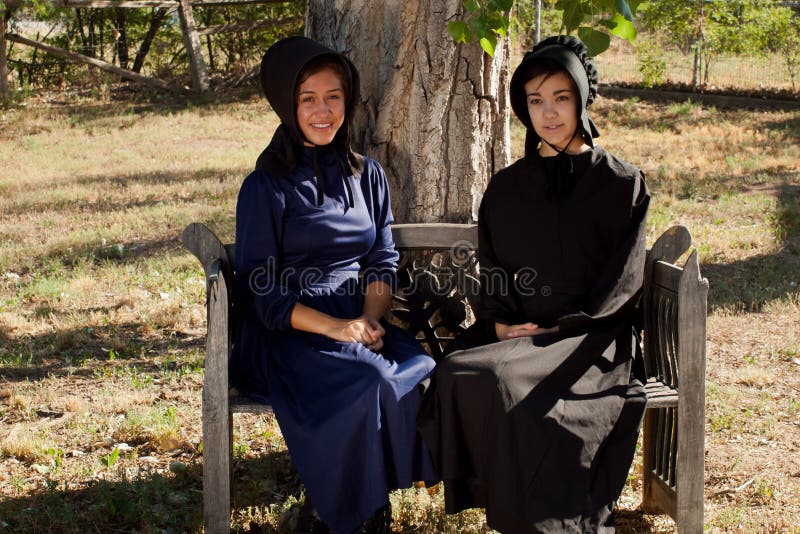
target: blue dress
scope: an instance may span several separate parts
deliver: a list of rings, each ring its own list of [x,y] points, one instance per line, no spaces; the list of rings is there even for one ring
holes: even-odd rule
[[[418,436],[415,421],[420,399],[419,383],[430,375],[435,364],[416,340],[404,331],[385,323],[384,349],[378,354],[358,343],[342,343],[323,336],[291,329],[290,316],[296,301],[338,318],[356,318],[363,312],[363,285],[378,279],[395,286],[397,256],[389,227],[392,222],[387,181],[381,166],[367,158],[361,176],[343,176],[341,164],[332,152],[318,149],[317,166],[324,180],[322,204],[318,204],[313,148],[304,148],[300,162],[285,178],[276,178],[259,169],[247,176],[239,193],[236,218],[236,288],[242,322],[231,360],[232,384],[253,398],[271,402],[293,462],[321,519],[336,533],[350,533],[386,503],[389,490],[410,486],[415,480],[437,480],[429,453]]]

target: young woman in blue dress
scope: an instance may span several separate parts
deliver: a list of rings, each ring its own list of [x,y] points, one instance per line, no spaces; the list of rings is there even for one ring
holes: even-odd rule
[[[304,37],[292,37],[277,42],[264,54],[259,75],[266,97],[282,122],[239,191],[236,215],[236,289],[242,318],[231,361],[232,384],[249,396],[271,402],[293,462],[306,489],[306,495],[321,520],[306,523],[307,531],[348,534],[352,532],[388,532],[391,519],[388,492],[420,481],[438,478],[414,424],[421,396],[418,384],[432,373],[434,362],[408,333],[381,321],[391,302],[398,256],[391,235],[392,216],[386,176],[378,163],[350,150],[349,124],[358,95],[360,77],[348,58]]]

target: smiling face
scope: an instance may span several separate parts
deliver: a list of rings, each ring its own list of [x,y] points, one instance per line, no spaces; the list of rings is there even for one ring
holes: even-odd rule
[[[325,68],[307,77],[299,85],[297,91],[296,118],[298,126],[304,138],[304,145],[309,146],[330,144],[344,121],[345,115],[345,94],[344,85],[339,75],[333,69]]]
[[[578,127],[578,118],[579,96],[573,81],[569,75],[561,70],[551,74],[541,74],[530,79],[524,86],[528,112],[535,131],[543,141],[540,150],[541,155],[545,157],[557,155],[555,147],[568,153],[578,153],[590,148],[584,142],[580,133],[572,138]]]

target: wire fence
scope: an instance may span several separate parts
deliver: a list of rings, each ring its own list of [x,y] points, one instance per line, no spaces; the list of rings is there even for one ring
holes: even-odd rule
[[[689,86],[696,79],[698,86],[712,89],[762,91],[794,93],[800,98],[800,81],[796,72],[793,76],[784,59],[778,54],[763,56],[748,56],[742,55],[730,56],[713,56],[696,67],[693,55],[683,53],[677,49],[664,48],[658,53],[663,63],[663,75],[656,81],[656,85],[674,85]],[[603,82],[611,84],[640,85],[652,85],[654,80],[648,78],[648,66],[651,56],[642,52],[638,46],[616,39],[611,48],[595,59]]]

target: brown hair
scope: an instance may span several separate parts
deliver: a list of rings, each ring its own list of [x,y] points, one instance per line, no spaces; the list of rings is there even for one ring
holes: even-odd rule
[[[522,87],[534,78],[543,75],[542,84],[553,75],[560,73],[564,73],[570,81],[570,85],[576,96],[575,102],[576,106],[576,115],[580,120],[581,105],[579,92],[575,82],[567,71],[557,62],[548,58],[542,58],[541,60],[532,62],[528,65],[521,68],[520,75],[520,79],[523,80]],[[526,102],[528,95],[524,95]]]
[[[298,75],[295,87],[295,106],[300,85],[304,82],[311,76],[326,69],[333,71],[337,76],[342,84],[345,97],[345,103],[346,107],[350,103],[351,97],[351,75],[349,67],[338,57],[334,55],[323,55],[315,58],[308,62],[302,69]]]

